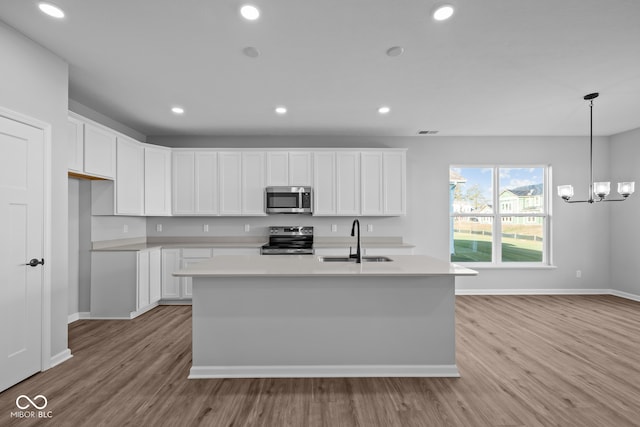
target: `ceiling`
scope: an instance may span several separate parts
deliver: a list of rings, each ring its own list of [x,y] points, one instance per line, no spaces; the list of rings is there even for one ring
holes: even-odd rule
[[[609,135],[640,127],[640,0],[452,0],[457,12],[449,21],[435,22],[430,16],[435,0],[246,0],[260,8],[262,16],[256,21],[245,21],[238,13],[242,0],[113,0],[109,1],[51,0],[67,13],[63,20],[55,20],[39,12],[36,0],[0,0],[0,19],[69,62],[70,98],[146,135],[354,135],[400,136],[417,135],[418,130],[437,130],[439,135],[586,135],[589,131],[588,104],[581,97],[596,90],[602,95],[594,101],[594,134]],[[391,57],[385,52],[392,46],[404,47],[404,55]],[[242,50],[250,45],[261,52],[257,58],[246,57]],[[186,112],[180,117],[169,111],[173,105],[183,106]],[[276,105],[289,108],[285,116],[274,113]],[[385,104],[392,112],[382,116],[377,110]]]

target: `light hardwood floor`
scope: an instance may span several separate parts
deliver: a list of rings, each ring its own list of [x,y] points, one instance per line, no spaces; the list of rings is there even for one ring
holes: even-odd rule
[[[191,311],[189,306],[164,306],[131,321],[77,321],[69,326],[69,343],[74,357],[60,366],[36,375],[0,394],[0,426],[89,426],[297,426],[596,426],[640,426],[640,303],[610,296],[460,296],[456,298],[457,334],[457,361],[462,377],[455,379],[412,378],[187,380],[191,354]],[[15,398],[22,394],[47,396],[52,418],[47,420],[10,419],[10,412],[16,411]]]

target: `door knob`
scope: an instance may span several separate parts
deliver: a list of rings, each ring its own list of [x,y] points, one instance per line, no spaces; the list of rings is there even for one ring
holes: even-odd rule
[[[24,265],[28,265],[32,267],[35,267],[40,264],[43,265],[44,265],[44,259],[39,260],[35,258],[31,259],[28,263]]]

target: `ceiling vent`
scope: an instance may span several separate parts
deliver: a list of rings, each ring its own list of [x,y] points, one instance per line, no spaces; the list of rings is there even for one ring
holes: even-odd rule
[[[438,133],[440,131],[434,130],[421,130],[417,132],[419,133],[417,134],[422,135],[433,135]]]

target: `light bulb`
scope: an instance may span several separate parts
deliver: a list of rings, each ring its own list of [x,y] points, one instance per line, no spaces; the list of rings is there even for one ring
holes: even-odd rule
[[[593,191],[595,195],[601,199],[605,198],[610,192],[610,182],[594,182],[594,187]]]
[[[574,194],[573,186],[571,185],[561,185],[557,187],[558,193],[559,196],[565,200],[569,200]]]

